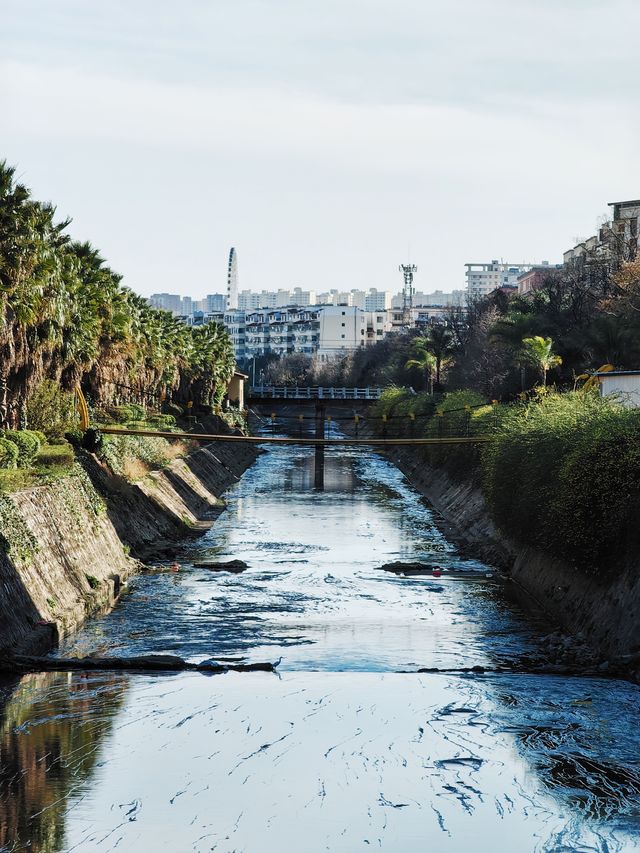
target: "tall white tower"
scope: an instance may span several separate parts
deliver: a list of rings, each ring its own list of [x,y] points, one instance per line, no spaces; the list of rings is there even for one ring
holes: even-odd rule
[[[226,310],[236,310],[238,307],[238,281],[237,254],[235,248],[232,247],[229,254],[227,282]]]

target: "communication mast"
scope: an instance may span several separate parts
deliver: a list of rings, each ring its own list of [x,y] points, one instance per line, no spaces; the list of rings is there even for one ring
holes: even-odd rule
[[[414,275],[417,271],[417,266],[412,264],[400,264],[399,269],[403,274],[404,278],[403,295],[403,325],[408,328],[412,323],[412,319],[413,297],[415,290],[413,286],[413,279]]]

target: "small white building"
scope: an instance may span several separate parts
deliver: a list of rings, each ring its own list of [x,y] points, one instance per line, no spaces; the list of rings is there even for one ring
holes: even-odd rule
[[[631,408],[640,408],[640,370],[636,371],[627,371],[621,370],[605,373],[597,374],[601,396],[606,397],[615,396],[622,404]]]

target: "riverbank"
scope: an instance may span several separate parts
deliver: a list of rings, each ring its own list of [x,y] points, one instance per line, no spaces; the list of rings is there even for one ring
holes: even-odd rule
[[[530,546],[522,545],[502,534],[496,527],[482,490],[474,483],[455,480],[446,471],[428,465],[410,448],[394,448],[387,454],[406,476],[408,481],[426,498],[438,514],[442,528],[450,538],[459,543],[470,553],[502,569],[509,580],[519,588],[518,599],[530,598],[532,606],[542,609],[562,633],[571,635],[575,640],[561,639],[559,646],[575,645],[578,652],[585,644],[599,657],[605,670],[611,665],[626,665],[630,674],[636,681],[640,680],[640,629],[637,618],[640,607],[640,589],[637,562],[630,561],[621,567],[615,576],[590,573]]]
[[[55,482],[1,496],[0,513],[4,548],[0,554],[0,649],[15,653],[44,653],[78,628],[88,617],[111,609],[128,577],[140,567],[140,560],[164,556],[168,548],[187,537],[196,536],[208,529],[225,506],[220,496],[255,460],[259,452],[251,447],[219,443],[198,448],[134,482],[112,472],[97,456],[80,450],[76,463],[68,474]]]

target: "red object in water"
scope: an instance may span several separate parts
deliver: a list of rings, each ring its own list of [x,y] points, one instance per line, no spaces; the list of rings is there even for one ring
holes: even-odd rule
[[[441,575],[441,570],[437,569],[433,569],[432,571],[432,575],[435,577],[440,577]]]

